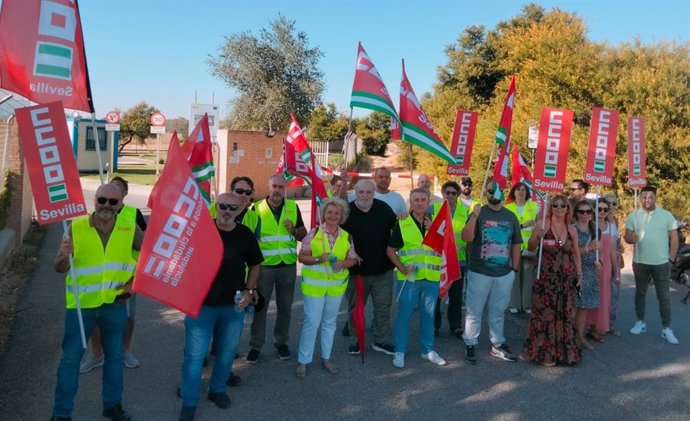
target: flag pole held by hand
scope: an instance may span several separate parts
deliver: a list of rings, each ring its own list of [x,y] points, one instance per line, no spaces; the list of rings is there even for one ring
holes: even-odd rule
[[[87,348],[87,344],[85,336],[85,332],[80,304],[79,293],[79,289],[77,279],[75,275],[74,269],[73,258],[73,254],[71,251],[68,256],[69,262],[69,268],[70,276],[72,280],[72,284],[71,288],[75,298],[76,308],[77,313],[80,332],[83,348],[85,349]],[[63,238],[69,238],[69,233],[68,228],[66,220],[62,220],[63,228]]]

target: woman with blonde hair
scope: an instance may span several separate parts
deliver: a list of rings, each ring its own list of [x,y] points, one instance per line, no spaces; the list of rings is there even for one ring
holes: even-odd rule
[[[525,348],[520,357],[540,364],[546,367],[551,367],[557,364],[578,364],[581,359],[581,352],[576,339],[574,315],[574,301],[577,287],[582,280],[582,268],[576,230],[570,223],[570,206],[567,196],[560,194],[555,196],[550,203],[545,221],[537,223],[528,242],[528,249],[537,252],[541,244],[541,266],[539,271],[535,268],[532,303]]]
[[[307,373],[307,365],[312,362],[317,332],[321,326],[321,366],[332,375],[338,374],[338,369],[331,360],[331,355],[338,311],[347,286],[349,274],[348,269],[356,264],[356,254],[349,234],[339,226],[347,219],[349,208],[346,202],[339,198],[329,198],[324,200],[320,208],[321,225],[314,228],[303,239],[298,259],[303,264],[302,271],[301,290],[304,301],[304,320],[300,337],[298,356],[298,365],[295,373],[297,378],[304,379]]]

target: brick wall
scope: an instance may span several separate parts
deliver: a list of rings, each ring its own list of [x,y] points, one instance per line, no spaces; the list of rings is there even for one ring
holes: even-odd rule
[[[25,164],[23,157],[21,153],[16,121],[13,120],[9,126],[9,136],[8,138],[6,163],[8,168],[14,173],[11,180],[11,188],[12,192],[10,212],[7,223],[7,227],[15,230],[16,234],[17,245],[20,245],[30,225],[33,211],[33,199]],[[0,139],[2,146],[0,150],[0,154],[3,154],[6,138],[4,134],[8,131],[6,120],[0,123],[0,131],[3,135]]]
[[[258,131],[219,130],[217,135],[218,149],[218,155],[216,159],[218,170],[218,193],[229,191],[231,179],[237,176],[248,176],[254,181],[256,193],[254,198],[261,199],[268,194],[267,183],[268,178],[275,173],[282,153],[282,140],[287,134],[280,131],[269,137],[265,131]]]

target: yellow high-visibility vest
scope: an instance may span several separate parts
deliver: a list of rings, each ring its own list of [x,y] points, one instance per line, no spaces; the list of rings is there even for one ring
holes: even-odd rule
[[[440,281],[441,256],[428,246],[422,244],[423,237],[411,214],[399,222],[400,228],[403,240],[403,247],[397,251],[401,263],[406,266],[411,264],[415,264],[415,280]],[[403,274],[396,269],[397,278],[400,280],[406,279],[406,275]]]
[[[338,272],[334,272],[329,261],[313,265],[302,265],[302,273],[301,290],[303,295],[315,297],[332,296],[342,296],[345,292],[348,282],[349,272],[346,268]],[[333,249],[331,252],[327,234],[320,230],[315,234],[311,244],[311,252],[313,257],[321,256],[324,253],[328,253],[339,261],[345,260],[350,246],[349,234],[340,228],[340,234],[334,243]]]
[[[71,227],[74,249],[73,272],[77,280],[79,299],[81,308],[97,308],[104,304],[113,303],[120,292],[116,289],[130,280],[134,274],[136,262],[132,254],[132,249],[136,228],[136,213],[127,212],[118,215],[112,232],[110,236],[105,251],[99,233],[89,224],[89,216],[82,217],[74,220]],[[68,273],[66,280],[66,308],[72,309],[76,308],[76,300],[74,295],[72,275]]]
[[[463,206],[461,203],[457,203],[454,215],[452,215],[452,221],[453,229],[457,252],[458,260],[464,264],[466,260],[466,242],[462,240],[461,233],[467,221],[469,215],[467,207]],[[443,203],[444,202],[439,202],[433,204],[433,211],[432,220],[434,220],[438,214]]]
[[[523,214],[521,215],[515,202],[512,202],[505,205],[507,209],[514,213],[521,225],[529,221],[535,221],[538,213],[537,207],[537,203],[531,200],[525,202],[523,210]],[[526,228],[521,228],[522,240],[521,249],[524,250],[528,248],[528,241],[532,233],[534,226]]]
[[[296,247],[297,243],[296,239],[289,233],[284,224],[286,220],[292,221],[293,225],[297,223],[297,205],[295,201],[286,199],[282,208],[278,223],[265,199],[258,202],[255,206],[261,220],[261,226],[259,244],[261,250],[264,257],[263,266],[273,266],[281,263],[292,264],[297,261]]]

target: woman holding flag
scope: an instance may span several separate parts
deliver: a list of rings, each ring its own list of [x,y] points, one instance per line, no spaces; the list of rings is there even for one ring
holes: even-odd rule
[[[426,231],[431,224],[427,211],[429,204],[429,194],[425,189],[417,188],[410,191],[410,212],[408,216],[397,223],[392,232],[387,251],[387,255],[397,269],[398,312],[395,329],[395,351],[393,365],[398,368],[404,368],[408,342],[409,322],[414,310],[419,306],[420,318],[420,337],[422,348],[421,358],[442,366],[447,362],[433,350],[434,340],[434,313],[439,292],[441,256],[428,246],[422,244]]]
[[[541,247],[541,270],[535,278],[533,288],[532,309],[528,325],[528,333],[521,359],[531,360],[546,367],[551,367],[557,364],[578,364],[581,359],[580,349],[577,343],[574,319],[574,301],[577,287],[582,280],[582,266],[575,228],[570,224],[569,217],[570,213],[568,200],[564,195],[558,194],[553,199],[544,222],[540,222],[536,225],[528,242],[528,249],[534,251]]]
[[[339,226],[347,219],[349,208],[341,198],[329,198],[324,200],[319,210],[322,225],[314,228],[304,237],[298,258],[303,265],[302,272],[301,290],[304,297],[304,321],[300,338],[298,356],[298,365],[295,373],[297,378],[306,379],[307,367],[312,361],[317,331],[321,325],[321,366],[332,375],[338,374],[338,369],[330,360],[335,331],[338,311],[348,283],[349,273],[348,269],[356,264],[356,254],[349,234]]]

